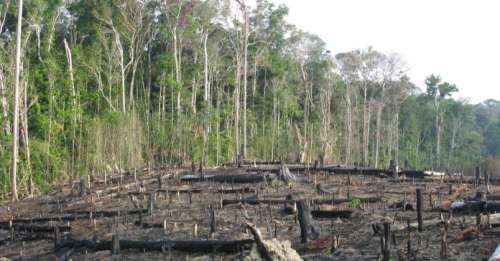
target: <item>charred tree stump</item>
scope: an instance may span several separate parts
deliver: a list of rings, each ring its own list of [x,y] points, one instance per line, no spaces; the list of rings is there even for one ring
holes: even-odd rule
[[[162,185],[163,178],[160,174],[158,177],[158,188],[161,189],[162,189],[162,187],[163,183]]]
[[[418,227],[418,231],[421,232],[423,231],[423,218],[422,214],[423,208],[423,196],[422,189],[418,188],[417,190],[416,188],[417,206],[417,213]]]
[[[478,166],[476,166],[475,171],[475,187],[479,186],[480,180],[480,167]]]
[[[154,200],[155,202],[154,197],[155,197],[154,193],[150,193],[149,196],[149,201],[148,214],[151,216],[153,214],[154,206]]]
[[[407,220],[407,255],[410,255],[411,253],[411,225],[409,217]]]
[[[448,247],[447,240],[448,230],[450,223],[450,219],[445,220],[442,213],[441,216],[441,221],[443,225],[442,235],[441,240],[441,247],[440,256],[442,259],[447,258],[448,254]]]
[[[196,165],[194,161],[194,159],[191,163],[191,174],[194,175],[196,174]]]
[[[319,234],[319,232],[312,224],[311,215],[309,209],[304,200],[301,200],[297,202],[298,214],[298,216],[301,234],[301,240],[302,244],[307,242],[309,238],[314,239],[318,238]]]
[[[61,241],[59,228],[60,227],[56,226],[54,228],[54,248],[55,252],[57,250],[59,245]]]
[[[215,210],[211,205],[210,210],[210,237],[212,237],[216,230],[216,215]]]
[[[80,197],[83,197],[87,195],[87,183],[85,179],[85,177],[81,177],[80,179],[79,190]]]
[[[383,234],[384,240],[383,239],[384,244],[383,259],[384,261],[388,261],[391,260],[390,249],[391,231],[390,227],[390,223],[385,223],[383,224],[384,230],[384,236]]]
[[[490,178],[489,179],[489,174],[486,170],[484,173],[484,181],[486,189],[487,194],[488,193],[490,192],[489,180]]]
[[[119,255],[120,251],[120,242],[117,234],[113,234],[115,235],[112,235],[112,255]]]

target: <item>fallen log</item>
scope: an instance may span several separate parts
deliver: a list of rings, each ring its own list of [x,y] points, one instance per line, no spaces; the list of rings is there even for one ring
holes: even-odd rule
[[[254,188],[244,187],[242,188],[225,188],[212,190],[192,189],[171,189],[173,190],[165,189],[158,189],[154,191],[151,193],[175,194],[179,193],[182,194],[186,194],[193,193],[191,194],[210,193],[235,194],[238,193],[255,193],[256,190]],[[147,192],[132,191],[127,193],[130,195],[134,195],[136,196],[143,195],[148,195],[152,192]]]
[[[136,209],[132,210],[124,210],[120,211],[116,210],[110,211],[69,211],[65,214],[58,216],[31,218],[32,219],[27,218],[13,219],[11,224],[28,223],[40,223],[52,221],[72,221],[80,219],[89,218],[92,214],[92,217],[98,218],[103,217],[109,217],[141,214],[144,213],[148,213],[148,209]],[[9,221],[1,221],[0,226],[9,225]]]
[[[98,190],[94,190],[89,194],[97,196],[98,199],[105,199],[114,197],[119,195],[120,191],[125,190],[138,186],[139,184],[146,185],[158,182],[158,176],[149,178],[135,181],[130,183],[118,185],[112,187],[108,187]],[[76,206],[87,202],[88,195],[87,197],[77,199],[77,200],[72,199],[66,202],[64,202],[68,208]],[[162,175],[163,178],[169,178],[173,176],[173,174]]]
[[[414,206],[410,203],[406,203],[403,201],[398,201],[400,202],[396,202],[390,205],[389,206],[390,209],[401,209],[405,211],[413,211],[415,210]]]
[[[455,213],[461,214],[464,213],[491,213],[500,212],[500,202],[496,201],[454,201],[450,206],[450,210],[452,210],[454,214]]]
[[[312,202],[316,204],[328,204],[335,205],[333,204],[352,203],[356,203],[354,204],[363,203],[374,203],[381,202],[383,198],[379,197],[354,197],[350,198],[330,199],[313,199]]]
[[[354,212],[351,210],[312,210],[311,213],[312,217],[315,218],[339,218],[346,219],[351,218]]]
[[[224,206],[234,204],[241,204],[239,203],[252,205],[265,204],[274,204],[272,205],[279,204],[290,203],[294,203],[297,201],[293,200],[273,199],[262,199],[252,198],[249,198],[245,199],[223,199],[222,201],[222,205]]]
[[[247,160],[243,160],[243,165],[280,165],[281,163],[281,161],[255,161]]]
[[[10,230],[12,227],[16,232],[20,232],[41,233],[53,233],[54,231],[54,227],[56,226],[49,226],[33,225],[17,224],[13,222],[11,227],[9,224],[3,224],[5,223],[0,224],[0,229],[5,230]],[[65,225],[67,226],[57,226],[60,232],[68,232],[71,230],[71,226]]]
[[[394,232],[408,232],[408,228],[411,231],[416,231],[418,228],[418,222],[413,222],[409,224],[396,222],[392,224],[391,229]],[[440,226],[443,221],[439,219],[435,219],[431,220],[423,220],[423,228],[427,228],[431,227]],[[464,217],[464,219],[459,218],[451,220],[451,224],[460,224],[464,222],[469,224],[476,222],[476,217]],[[496,227],[500,225],[500,214],[492,214],[490,218],[490,224],[492,227]],[[381,224],[372,224],[372,228],[375,234],[381,230]],[[487,222],[483,220],[482,222]]]
[[[334,192],[324,189],[321,185],[321,184],[318,183],[316,186],[316,190],[318,194],[325,195],[330,195],[334,194]]]
[[[222,206],[233,204],[239,204],[239,203],[252,205],[263,204],[283,204],[288,203],[286,204],[296,203],[298,200],[268,199],[264,199],[249,198],[245,199],[226,199],[222,200]],[[312,199],[311,202],[315,204],[338,204],[354,202],[359,203],[374,203],[383,201],[380,197],[369,197],[365,198],[361,197],[353,197],[355,198],[335,199]]]
[[[135,249],[147,251],[165,251],[169,249],[191,253],[212,253],[216,252],[235,253],[239,252],[244,249],[249,249],[254,242],[252,239],[244,239],[242,240],[175,240],[153,241],[127,240],[119,240],[119,244],[120,250],[131,249]],[[65,240],[55,246],[56,250],[66,248],[86,248],[94,251],[113,250],[113,242],[109,240]]]
[[[47,240],[53,239],[53,236],[49,233],[36,233],[38,234],[26,235],[16,235],[15,238],[16,241],[26,242],[30,241]],[[7,244],[12,243],[13,239],[9,237],[5,238],[0,240],[0,246],[6,245]]]
[[[255,183],[262,182],[274,179],[276,177],[273,175],[205,175],[204,177],[192,175],[186,175],[181,177],[181,181],[190,182],[202,182],[204,181],[232,183]]]
[[[132,215],[143,214],[148,213],[148,209],[134,209],[130,210],[117,210],[97,211],[66,211],[66,213],[87,217],[91,215],[94,217],[110,217],[119,216]]]

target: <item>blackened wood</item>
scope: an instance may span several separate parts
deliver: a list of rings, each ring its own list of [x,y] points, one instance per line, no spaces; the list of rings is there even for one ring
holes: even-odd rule
[[[216,229],[216,217],[215,208],[211,207],[210,208],[210,234],[213,235],[215,233]]]
[[[353,213],[353,211],[351,210],[312,210],[311,213],[312,217],[315,218],[338,218],[347,219],[352,217]]]
[[[13,223],[11,227],[15,229],[15,231],[20,232],[41,233],[52,233],[54,230],[54,226],[33,225],[30,224],[28,225],[16,223]],[[67,232],[71,230],[71,226],[58,226],[60,232]],[[8,224],[2,223],[0,225],[0,229],[5,230],[9,230],[10,226]]]
[[[407,254],[409,255],[411,252],[411,225],[409,217],[407,220]]]
[[[118,237],[119,236],[115,234],[113,235],[112,236],[112,254],[114,255],[118,255],[120,252],[120,242]]]
[[[315,228],[312,222],[311,218],[311,214],[307,205],[304,200],[297,201],[298,216],[301,234],[301,241],[302,243],[306,243],[308,239],[317,239],[319,236],[319,230]]]
[[[238,183],[254,183],[263,182],[267,180],[270,180],[274,177],[270,175],[266,176],[262,175],[217,175],[211,176],[207,175],[206,174],[204,178],[197,176],[187,175],[189,176],[185,176],[181,177],[181,181],[195,182],[210,181],[215,182]]]
[[[304,201],[299,201],[298,203],[297,201],[298,214],[301,236],[301,241],[302,243],[306,243],[308,239],[308,232],[310,228],[310,223],[309,210],[306,205]]]
[[[20,223],[40,223],[52,221],[70,221],[89,218],[91,215],[95,218],[106,217],[111,217],[121,215],[132,215],[146,213],[148,212],[148,209],[133,209],[135,210],[119,211],[112,210],[108,211],[68,211],[64,214],[60,216],[44,217],[28,219],[27,218],[23,219],[22,218],[18,219],[13,219],[12,222],[13,224]],[[9,220],[0,222],[0,226],[4,226],[5,224],[9,224]]]
[[[160,175],[158,177],[158,188],[161,189],[162,189],[162,184],[163,186],[162,181],[163,177]]]
[[[269,199],[264,199],[249,198],[245,199],[226,199],[222,200],[222,206],[233,204],[237,204],[241,203],[253,205],[262,204],[278,204],[293,203],[297,201],[295,200]],[[353,197],[355,198],[333,199],[315,199],[311,200],[312,203],[317,204],[339,204],[352,202],[360,200],[358,201],[361,203],[365,202],[369,203],[373,203],[380,202],[382,199],[379,197],[359,198]]]
[[[383,224],[384,230],[384,244],[383,259],[384,261],[388,261],[391,260],[390,249],[390,244],[391,234],[390,223],[385,223]]]
[[[214,251],[219,252],[232,253],[236,253],[243,249],[249,249],[255,240],[250,239],[245,239],[241,240],[175,240],[153,241],[127,240],[119,240],[120,250],[131,249],[138,249],[148,251],[161,251],[166,246],[174,250],[190,253],[213,253]],[[66,248],[86,248],[95,251],[112,250],[112,240],[63,240],[58,246],[59,249]]]
[[[59,228],[60,227],[56,226],[53,228],[54,234],[54,248],[55,252],[57,250],[61,240]]]
[[[423,231],[423,218],[422,214],[423,208],[423,202],[422,189],[418,188],[416,189],[417,205],[417,213],[418,227],[418,231],[421,232]]]

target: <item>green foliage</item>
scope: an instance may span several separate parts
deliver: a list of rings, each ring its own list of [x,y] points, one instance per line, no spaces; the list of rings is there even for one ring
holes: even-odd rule
[[[34,182],[36,191],[46,192],[59,180],[150,165],[199,163],[205,154],[206,166],[236,161],[243,139],[243,107],[244,25],[242,18],[236,19],[227,1],[168,1],[167,5],[161,1],[91,0],[87,1],[35,0],[27,2],[24,16],[22,96],[21,108],[20,191],[26,196],[30,177]],[[430,168],[464,170],[486,159],[494,163],[500,156],[500,102],[492,100],[476,105],[450,98],[459,88],[436,75],[429,76],[422,92],[411,82],[396,55],[382,53],[372,48],[334,55],[327,49],[324,41],[316,35],[301,31],[287,22],[288,7],[275,5],[267,0],[258,0],[256,6],[249,8],[248,85],[247,96],[247,158],[265,160],[312,161],[321,157],[327,163],[360,164],[386,166],[389,159],[396,159],[399,165],[420,169]],[[10,177],[9,173],[11,144],[10,131],[3,123],[11,124],[12,76],[16,16],[15,3],[5,10],[5,1],[0,1],[0,17],[6,12],[5,25],[0,35],[0,67],[6,92],[1,94],[9,103],[6,108],[0,107],[0,197],[6,197],[9,191]],[[436,152],[436,118],[441,128],[441,153]],[[398,69],[390,75],[384,75],[384,69],[392,66]],[[73,72],[69,70],[68,57],[71,53]],[[359,206],[360,200],[352,200],[351,206]],[[71,79],[71,72],[74,77],[74,97]],[[377,139],[379,144],[377,159],[375,155]],[[205,87],[210,95],[205,102]],[[205,83],[205,64],[207,69],[207,87]],[[236,108],[237,100],[240,106],[238,116]],[[207,40],[205,56],[204,36]],[[122,111],[123,99],[127,107]],[[70,49],[65,49],[65,39]]]
[[[359,206],[361,203],[361,199],[357,198],[352,199],[348,204],[349,209],[350,208],[354,208]]]

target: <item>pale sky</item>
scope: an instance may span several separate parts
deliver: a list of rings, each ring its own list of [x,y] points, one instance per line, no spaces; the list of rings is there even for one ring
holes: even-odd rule
[[[456,84],[460,91],[454,98],[469,98],[473,104],[491,98],[500,100],[500,8],[500,1],[496,0],[271,0],[272,2],[285,4],[290,8],[288,21],[303,30],[319,35],[327,44],[333,54],[371,46],[382,52],[397,52],[403,56],[410,69],[409,74],[411,78],[419,87],[424,87],[424,78],[432,73],[439,74],[445,80]]]

